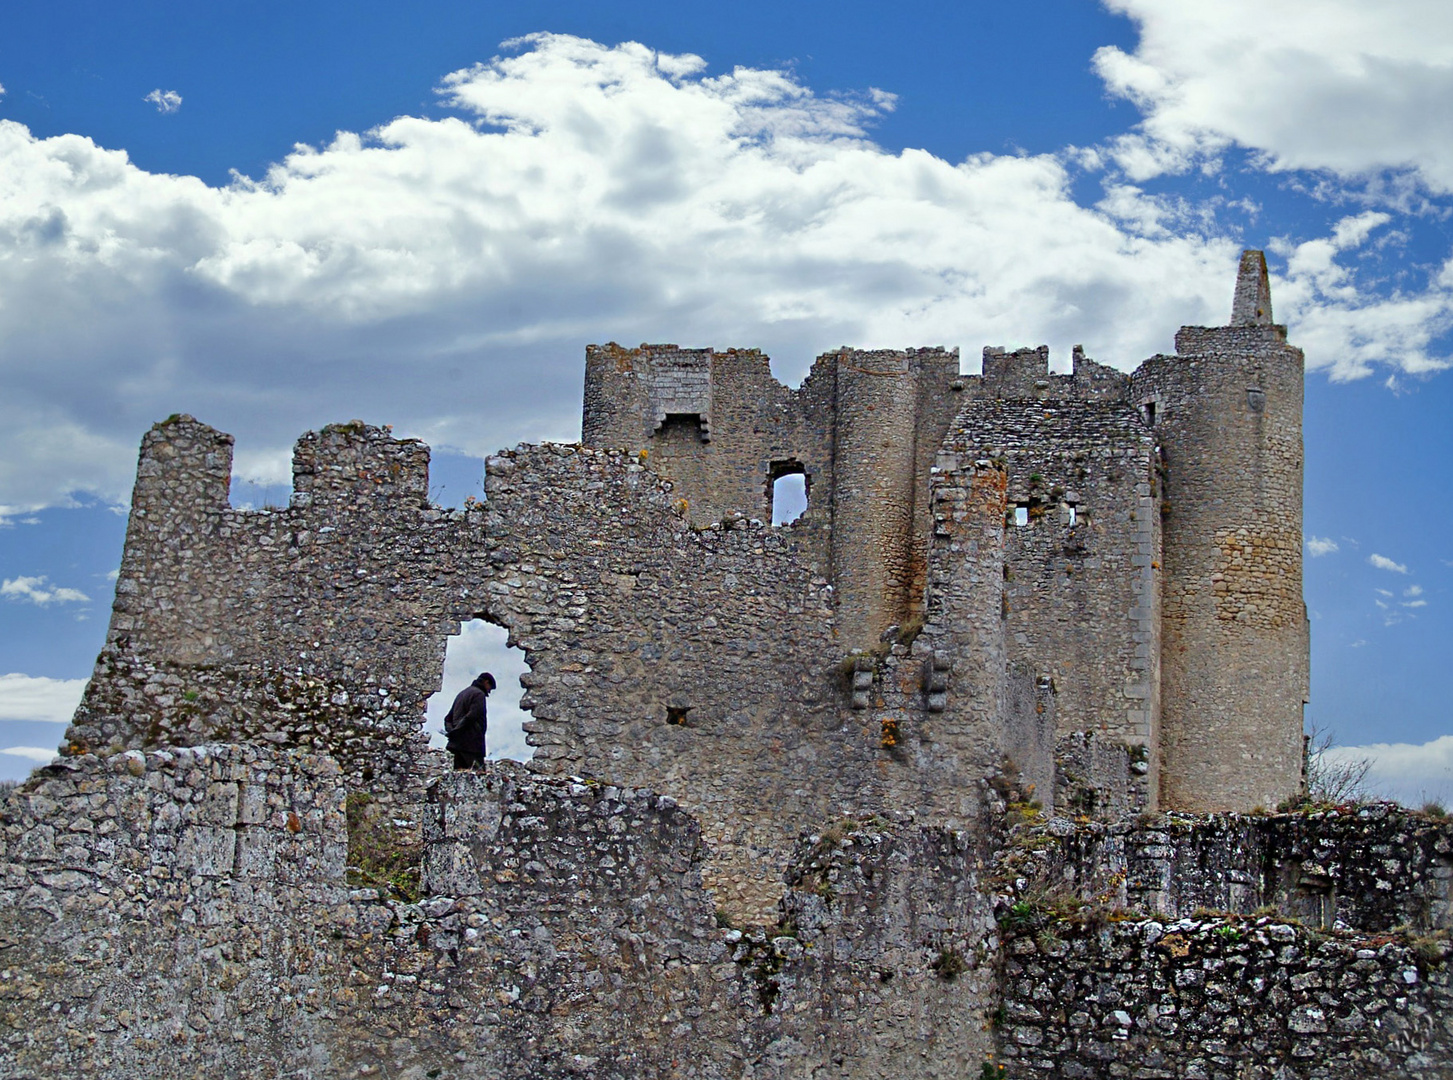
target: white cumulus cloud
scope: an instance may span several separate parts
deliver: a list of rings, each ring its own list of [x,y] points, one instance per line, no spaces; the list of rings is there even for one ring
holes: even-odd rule
[[[560,36],[535,36],[513,53],[446,76],[439,92],[453,117],[399,117],[366,134],[340,133],[328,146],[300,146],[263,176],[214,189],[193,177],[154,174],[76,134],[39,139],[20,125],[0,120],[0,357],[8,376],[0,408],[0,501],[11,514],[59,502],[74,489],[125,499],[141,432],[168,413],[186,411],[238,436],[237,470],[251,480],[286,473],[287,448],[304,429],[357,416],[478,456],[518,440],[576,436],[583,345],[604,340],[763,347],[792,382],[818,352],[839,346],[961,345],[971,366],[980,346],[1049,343],[1061,359],[1080,341],[1095,358],[1126,368],[1168,347],[1178,325],[1225,322],[1239,244],[1201,212],[1122,185],[1094,207],[1075,201],[1070,157],[978,154],[956,164],[915,149],[890,154],[870,140],[871,123],[893,104],[885,91],[825,99],[782,72],[745,69],[710,76],[698,58]],[[1438,297],[1408,298],[1396,312],[1339,287],[1338,263],[1377,223],[1339,226],[1327,251],[1303,251],[1276,284],[1279,316],[1317,339],[1308,361],[1356,376],[1376,365],[1427,371],[1440,360],[1416,344],[1441,311]]]
[[[56,750],[36,747],[22,746],[16,746],[0,749],[0,753],[23,758],[42,764],[48,763],[57,756]]]
[[[1408,567],[1382,555],[1375,553],[1369,555],[1367,562],[1374,567],[1379,569],[1402,574],[1408,574]]]
[[[143,100],[154,105],[159,113],[166,114],[174,113],[180,109],[183,101],[182,96],[174,90],[162,90],[158,88],[153,90],[145,96]]]
[[[48,579],[44,574],[39,576],[22,576],[12,579],[5,579],[0,585],[0,596],[15,601],[25,601],[41,606],[47,606],[53,603],[86,602],[90,599],[85,593],[73,588],[47,585]]]
[[[69,723],[85,689],[87,679],[58,679],[11,673],[0,676],[0,720],[12,720],[40,722]]]
[[[1282,0],[1274,4],[1243,0],[1198,5],[1175,0],[1106,0],[1106,6],[1135,20],[1141,35],[1132,53],[1110,45],[1097,51],[1093,64],[1112,92],[1131,100],[1146,114],[1140,132],[1118,147],[1126,165],[1141,176],[1182,168],[1233,143],[1259,152],[1272,169],[1315,169],[1358,178],[1389,169],[1409,171],[1434,190],[1453,191],[1453,112],[1445,106],[1453,97],[1453,7],[1440,0],[1390,0],[1372,5],[1360,0]]]
[[[1386,743],[1330,748],[1324,755],[1333,763],[1369,761],[1368,786],[1376,795],[1416,806],[1433,799],[1453,804],[1453,735],[1443,735],[1423,744]]]
[[[1339,545],[1332,538],[1319,538],[1315,536],[1308,536],[1305,543],[1309,554],[1313,557],[1319,557],[1339,550]]]

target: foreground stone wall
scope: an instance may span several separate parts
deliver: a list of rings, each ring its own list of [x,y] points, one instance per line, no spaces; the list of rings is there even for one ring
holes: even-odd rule
[[[425,895],[417,904],[382,900],[374,890],[345,888],[342,772],[326,757],[215,745],[174,751],[79,757],[43,771],[0,807],[1,1076],[143,1077],[194,1075],[441,1077],[856,1077],[904,1075],[955,1077],[990,1053],[985,1013],[993,924],[980,881],[985,852],[964,835],[897,820],[845,821],[803,840],[776,921],[745,931],[723,925],[700,881],[705,850],[695,821],[667,797],[609,785],[541,779],[510,765],[443,777],[431,786],[426,819]]]
[[[1389,803],[1360,807],[1271,815],[1164,816],[1142,825],[1076,825],[1057,819],[1008,851],[1015,875],[1046,892],[1178,919],[1206,909],[1245,915],[1269,909],[1319,927],[1383,932],[1401,928],[1415,933],[1453,932],[1453,823],[1408,812]]]
[[[1112,849],[1113,830],[1057,822],[1019,833],[997,864],[985,838],[892,814],[827,822],[798,839],[772,921],[735,929],[702,884],[710,856],[696,821],[671,798],[636,788],[536,776],[513,764],[434,780],[424,805],[423,896],[411,903],[345,885],[344,774],[330,758],[293,751],[214,745],[74,758],[43,770],[0,804],[0,1077],[172,1077],[177,1075],[439,1077],[961,1078],[1003,1063],[1006,1077],[1435,1078],[1453,1071],[1453,982],[1447,933],[1339,926],[1421,910],[1446,921],[1446,880],[1437,874],[1453,827],[1386,814],[1322,816],[1267,827],[1299,850],[1320,851],[1329,870],[1370,850],[1384,857],[1365,887],[1387,899],[1349,905],[1332,930],[1272,915],[1149,916],[1114,907],[1113,889],[1066,903],[1102,879],[1065,872]],[[1161,840],[1163,865],[1245,842],[1214,817]],[[1052,904],[1033,868],[1059,873],[1060,901]]]
[[[1245,919],[1129,920],[1100,927],[1061,924],[1011,938],[1006,944],[1001,1059],[1009,1077],[1099,1078],[1121,1076],[1142,1079],[1194,1077],[1204,1080],[1366,1080],[1373,1077],[1441,1080],[1453,1071],[1453,949],[1444,939],[1421,944],[1387,936],[1340,934],[1330,937],[1272,918]]]
[[[1063,818],[1016,830],[1001,857],[1003,957],[1001,1052],[1009,1076],[1331,1080],[1348,1077],[1445,1078],[1453,1063],[1453,824],[1381,805],[1272,816],[1167,816],[1139,826],[1076,825]]]
[[[230,745],[122,753],[105,760],[87,754],[41,770],[0,805],[0,1074],[6,1077],[240,1075],[306,1076],[320,1073],[328,1063],[320,1027],[349,978],[336,935],[348,897],[343,882],[346,846],[341,771],[330,758]]]

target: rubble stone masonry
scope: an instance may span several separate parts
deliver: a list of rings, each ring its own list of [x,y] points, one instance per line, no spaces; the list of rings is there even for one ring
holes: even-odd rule
[[[828,352],[797,390],[779,385],[759,351],[603,346],[587,350],[582,443],[517,446],[487,460],[484,502],[449,511],[428,501],[428,447],[354,420],[302,436],[287,507],[231,508],[232,438],[186,415],[160,422],[144,438],[109,634],[59,757],[0,803],[0,1076],[721,1077],[1433,1077],[1453,1074],[1446,936],[1453,920],[1449,825],[1392,811],[1249,817],[1300,793],[1308,642],[1301,588],[1301,356],[1273,321],[1263,258],[1248,252],[1227,328],[1181,328],[1176,349],[1128,375],[1074,352],[1071,372],[1050,373],[1048,351],[987,349],[978,376],[943,348]],[[504,628],[523,653],[531,761],[454,774],[423,732],[425,700],[440,689],[447,638],[476,617]],[[420,870],[415,891],[349,886],[364,834],[344,810],[368,803],[389,852]],[[808,510],[792,524],[771,525],[774,480],[802,473]]]

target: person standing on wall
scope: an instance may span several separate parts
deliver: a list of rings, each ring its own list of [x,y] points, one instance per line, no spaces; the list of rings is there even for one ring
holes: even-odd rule
[[[487,696],[497,685],[492,673],[484,672],[457,695],[444,721],[444,730],[447,737],[447,748],[453,754],[454,768],[458,770],[475,768],[484,762],[486,750],[487,715],[486,702]]]

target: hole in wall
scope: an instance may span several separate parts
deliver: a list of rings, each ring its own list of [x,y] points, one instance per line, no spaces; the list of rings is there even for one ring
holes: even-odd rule
[[[1017,505],[1014,511],[1013,520],[1015,527],[1026,527],[1029,523],[1029,509],[1027,505]]]
[[[799,466],[798,471],[778,473],[771,481],[771,511],[770,520],[773,525],[781,525],[788,524],[798,519],[807,509],[807,477]]]
[[[452,451],[436,449],[432,451],[429,469],[429,484],[428,495],[430,502],[438,506],[457,509],[462,508],[467,500],[484,501],[485,459]]]
[[[691,710],[692,706],[667,706],[667,713],[666,722],[672,725],[685,726],[687,722],[687,715]]]
[[[707,442],[705,430],[701,415],[697,413],[669,413],[657,428],[656,437],[664,441],[693,442]]]
[[[482,672],[487,671],[494,675],[497,686],[487,700],[488,726],[486,737],[487,758],[492,759],[530,760],[534,749],[526,744],[522,724],[530,717],[518,704],[523,693],[519,678],[528,670],[523,651],[507,645],[508,634],[505,629],[480,619],[464,622],[458,635],[451,635],[447,641],[442,690],[428,698],[426,710],[426,724],[431,746],[443,748],[447,742],[443,732],[444,719],[456,695]]]

